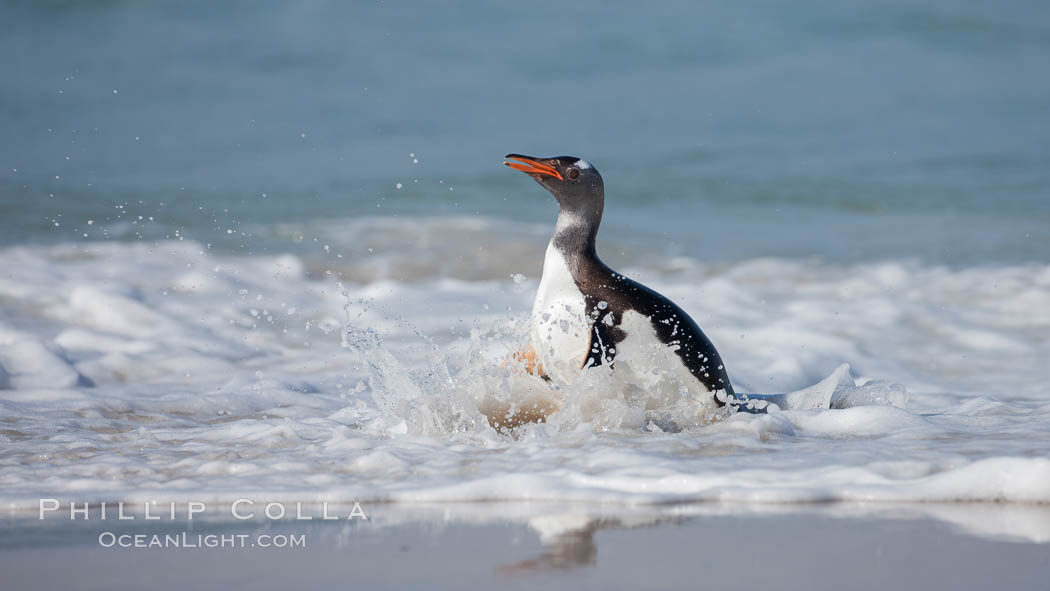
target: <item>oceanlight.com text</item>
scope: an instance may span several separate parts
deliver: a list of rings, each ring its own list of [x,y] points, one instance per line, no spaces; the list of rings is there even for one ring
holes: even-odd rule
[[[98,535],[98,544],[104,548],[125,548],[148,549],[157,548],[172,549],[208,549],[223,548],[238,549],[261,548],[306,548],[307,541],[306,534],[195,534],[187,532],[168,534],[122,534],[105,531]]]

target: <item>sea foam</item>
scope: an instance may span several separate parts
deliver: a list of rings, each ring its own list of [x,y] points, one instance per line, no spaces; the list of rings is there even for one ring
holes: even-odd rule
[[[324,273],[323,263],[290,255],[211,254],[201,243],[172,241],[15,247],[1,251],[5,272],[0,278],[0,441],[0,501],[10,508],[33,508],[41,495],[88,501],[155,498],[233,499],[246,495],[308,501],[377,500],[419,503],[502,499],[634,505],[702,501],[756,504],[829,501],[1050,503],[1050,393],[1040,375],[1050,349],[1050,267],[1035,265],[951,269],[905,261],[836,265],[807,260],[759,259],[718,266],[680,258],[666,268],[622,268],[682,304],[717,344],[740,391],[782,396],[767,415],[734,414],[665,392],[639,391],[608,367],[586,372],[571,386],[550,385],[505,362],[521,346],[536,273],[467,277],[448,272],[405,280]],[[546,421],[499,432],[491,427],[485,409],[538,404],[549,399],[561,408]]]

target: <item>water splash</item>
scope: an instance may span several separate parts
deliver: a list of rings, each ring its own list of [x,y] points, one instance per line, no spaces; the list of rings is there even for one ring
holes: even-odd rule
[[[425,362],[412,369],[398,359],[384,343],[379,331],[374,327],[363,326],[362,317],[375,303],[364,299],[354,299],[341,283],[339,287],[344,300],[345,325],[341,344],[363,362],[367,375],[368,390],[376,406],[385,413],[404,419],[409,433],[432,435],[440,434],[477,432],[484,422],[473,402],[464,397],[449,367],[449,358],[431,339],[401,318],[387,315],[387,319],[394,320],[403,328],[408,328],[416,338],[414,342],[425,348]]]
[[[610,366],[593,367],[581,372],[571,384],[556,385],[528,372],[522,363],[514,360],[514,352],[522,350],[528,334],[526,318],[499,318],[489,327],[474,321],[468,349],[457,358],[456,352],[440,348],[432,339],[399,316],[383,313],[383,317],[415,337],[411,346],[423,348],[423,363],[405,364],[394,351],[394,344],[385,343],[379,329],[365,325],[365,314],[378,309],[376,302],[353,298],[347,289],[340,287],[344,300],[345,323],[342,346],[360,359],[367,374],[367,393],[381,413],[403,420],[407,433],[445,437],[450,434],[513,433],[516,437],[564,435],[577,432],[638,431],[678,431],[702,426],[726,417],[733,411],[715,407],[710,401],[692,396],[669,371],[660,373],[641,386],[631,380],[631,371],[613,371]]]

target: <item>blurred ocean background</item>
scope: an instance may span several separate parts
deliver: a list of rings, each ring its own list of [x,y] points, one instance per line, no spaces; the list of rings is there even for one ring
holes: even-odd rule
[[[947,264],[1048,261],[1050,244],[1050,9],[1042,2],[776,2],[548,3],[244,2],[72,2],[45,0],[2,4],[0,120],[0,242],[5,244],[185,236],[229,249],[282,249],[274,225],[369,216],[471,216],[550,223],[553,201],[500,166],[503,154],[578,155],[596,164],[606,178],[609,203],[603,240],[722,262],[770,254],[851,261],[907,257]]]
[[[560,2],[159,2],[8,0],[0,8],[0,503],[32,509],[40,495],[91,500],[168,498],[405,501],[543,500],[634,504],[718,501],[763,504],[801,501],[1050,503],[1050,69],[1050,5],[1040,1]],[[710,422],[702,403],[632,390],[598,369],[559,391],[566,404],[551,420],[508,437],[494,432],[477,409],[551,388],[500,363],[519,345],[556,211],[553,199],[530,180],[500,164],[505,153],[583,156],[602,172],[608,189],[599,252],[607,263],[665,293],[688,311],[717,345],[739,392],[800,392],[821,404]],[[1035,517],[957,517],[971,530],[1041,542],[1050,541],[1050,517],[1034,508]],[[557,533],[588,521],[568,519],[541,526]]]

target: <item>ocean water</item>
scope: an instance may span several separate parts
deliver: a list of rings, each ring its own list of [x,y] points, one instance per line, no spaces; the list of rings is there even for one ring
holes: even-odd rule
[[[489,5],[54,2],[4,3],[0,44],[0,328],[0,503],[13,511],[35,511],[40,496],[85,501],[228,501],[245,496],[288,501],[436,502],[517,501],[639,506],[716,501],[757,506],[801,502],[1050,504],[1050,177],[1050,15],[1042,3],[871,2],[738,5],[558,3],[511,7]],[[505,152],[585,156],[603,172],[608,197],[598,251],[610,265],[670,296],[692,315],[718,347],[740,392],[791,393],[782,409],[765,415],[729,415],[664,392],[639,392],[610,371],[592,370],[570,387],[554,388],[503,363],[520,345],[556,210],[550,195],[500,164]],[[555,398],[564,404],[548,423],[497,434],[481,411]],[[1040,542],[1050,540],[1046,519],[995,519],[972,530]]]

